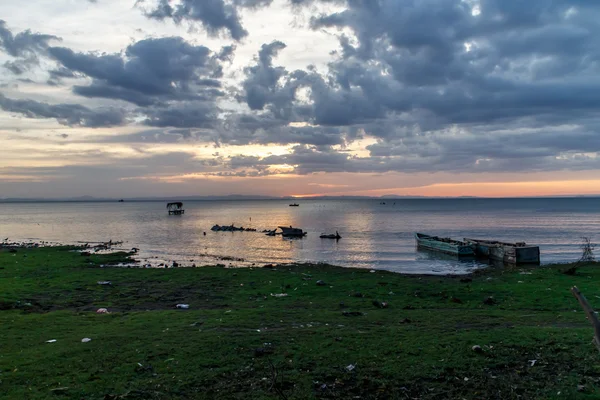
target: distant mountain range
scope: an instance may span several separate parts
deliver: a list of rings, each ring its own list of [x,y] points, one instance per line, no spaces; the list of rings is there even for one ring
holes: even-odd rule
[[[234,195],[214,196],[173,196],[165,197],[161,196],[151,197],[136,197],[119,199],[117,198],[102,198],[90,196],[71,197],[61,198],[0,198],[0,203],[31,202],[116,202],[120,200],[127,202],[162,201],[192,201],[196,200],[203,201],[219,201],[242,200],[363,200],[371,199],[376,200],[387,200],[426,199],[477,199],[486,197],[468,196],[453,197],[433,196],[407,196],[390,194],[376,197],[377,196],[318,196],[296,197],[286,196],[280,197],[272,196],[250,195],[244,195],[232,194]],[[574,195],[552,196],[530,196],[521,198],[593,198],[600,197],[600,193],[596,195]]]

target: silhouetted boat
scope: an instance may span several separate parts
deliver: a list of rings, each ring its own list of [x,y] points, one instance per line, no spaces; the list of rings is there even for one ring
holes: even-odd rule
[[[321,234],[319,237],[323,239],[333,239],[337,240],[341,239],[341,237],[337,231],[336,232],[335,234]]]
[[[296,203],[293,203],[288,205],[291,207],[297,207],[300,205]]]
[[[451,239],[449,238],[441,238],[436,236],[432,236],[420,233],[415,233],[415,237],[418,248],[419,247],[460,257],[465,256],[475,256],[474,249],[475,246],[465,242]]]
[[[306,232],[299,228],[293,228],[292,226],[288,227],[279,226],[279,227],[282,231],[282,236],[285,237],[302,237],[306,235]]]

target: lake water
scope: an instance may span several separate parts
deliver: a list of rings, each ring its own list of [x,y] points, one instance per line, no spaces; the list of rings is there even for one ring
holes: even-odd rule
[[[288,200],[226,201],[185,201],[185,214],[181,216],[168,216],[164,202],[128,202],[0,203],[0,239],[46,241],[66,243],[87,242],[124,241],[123,249],[140,248],[139,257],[143,263],[148,260],[155,264],[175,261],[184,265],[226,264],[243,265],[290,262],[324,262],[347,267],[382,269],[406,273],[463,273],[486,265],[473,261],[459,261],[435,254],[416,250],[413,235],[415,231],[456,238],[472,237],[511,241],[521,241],[540,246],[542,263],[575,261],[579,256],[581,237],[586,236],[597,242],[600,238],[600,198],[563,198],[559,199],[439,199],[383,200],[386,204],[380,204],[381,200],[299,200],[300,207],[288,207]],[[293,240],[267,236],[259,232],[211,232],[213,224],[251,227],[260,230],[292,225],[308,232],[306,238]],[[320,233],[333,233],[338,230],[342,237],[340,241],[320,239]],[[224,261],[223,257],[241,258],[245,261]]]

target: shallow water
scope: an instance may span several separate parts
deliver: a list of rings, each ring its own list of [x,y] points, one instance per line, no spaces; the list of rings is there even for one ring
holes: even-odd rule
[[[11,240],[42,240],[66,243],[84,242],[125,241],[123,248],[140,247],[140,258],[158,263],[163,261],[202,265],[219,263],[244,265],[287,262],[323,262],[350,267],[383,269],[407,273],[463,273],[486,265],[475,261],[459,261],[434,253],[416,251],[413,234],[417,231],[456,238],[470,237],[523,242],[540,246],[542,263],[574,261],[580,254],[579,245],[583,235],[598,241],[600,230],[600,198],[566,198],[562,199],[433,199],[385,200],[385,205],[380,204],[381,200],[299,200],[300,207],[289,207],[286,200],[232,201],[186,201],[184,216],[168,216],[165,202],[126,202],[0,203],[0,241],[7,237]],[[259,229],[272,229],[280,225],[302,228],[309,233],[304,239],[288,240],[279,236],[269,237],[259,232],[211,232],[213,224],[232,225]],[[320,239],[319,234],[337,231],[343,236],[340,241]],[[245,262],[223,261],[223,257],[243,258]]]

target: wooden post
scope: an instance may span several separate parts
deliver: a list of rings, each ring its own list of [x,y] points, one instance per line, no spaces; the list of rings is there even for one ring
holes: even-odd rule
[[[577,299],[582,307],[589,321],[591,322],[594,329],[594,343],[600,351],[600,322],[595,312],[583,294],[579,290],[576,286],[571,288],[571,291]]]

